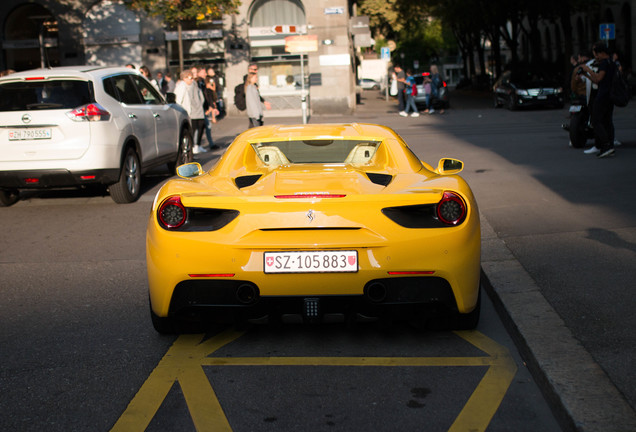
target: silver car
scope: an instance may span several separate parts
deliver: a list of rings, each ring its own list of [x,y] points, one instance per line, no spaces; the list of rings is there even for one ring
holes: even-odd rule
[[[99,184],[107,186],[113,200],[118,203],[129,203],[138,200],[142,174],[149,169],[167,163],[173,171],[177,165],[192,161],[192,144],[190,120],[184,109],[175,103],[170,103],[140,74],[133,69],[89,66],[76,66],[33,70],[17,73],[0,78],[0,206],[11,205],[17,201],[21,190],[78,187]]]

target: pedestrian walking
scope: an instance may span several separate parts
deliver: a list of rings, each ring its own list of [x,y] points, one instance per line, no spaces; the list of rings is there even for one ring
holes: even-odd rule
[[[196,154],[207,152],[201,145],[203,135],[205,128],[204,98],[203,94],[194,80],[194,76],[190,70],[186,70],[181,73],[181,78],[176,85],[175,90],[176,102],[184,108],[190,117],[193,133],[194,142],[193,153]]]

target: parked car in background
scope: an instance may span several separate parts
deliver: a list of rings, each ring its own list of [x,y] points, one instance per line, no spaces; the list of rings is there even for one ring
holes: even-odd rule
[[[183,108],[174,103],[168,103],[152,84],[136,71],[126,68],[113,68],[90,66],[77,66],[33,70],[17,73],[0,78],[0,206],[11,205],[19,199],[21,190],[36,189],[75,188],[98,184],[106,186],[113,200],[118,203],[128,203],[137,200],[140,194],[141,175],[149,169],[165,163],[172,168],[192,160],[192,143],[189,117]]]
[[[502,75],[495,83],[493,87],[494,103],[495,107],[505,106],[507,109],[512,110],[529,107],[547,107],[562,108],[564,105],[564,93],[562,85],[556,79],[552,78],[540,71],[536,72],[525,70],[519,70],[517,71],[506,71]]]
[[[425,81],[430,76],[430,72],[426,72],[419,74],[414,74],[413,77],[414,77],[417,89],[417,94],[415,97],[415,102],[418,107],[426,107],[425,88]],[[449,101],[448,87],[446,82],[442,80],[442,86],[438,90],[438,95],[436,98],[432,98],[432,105],[434,109],[444,109],[448,108],[450,104]]]
[[[373,79],[367,78],[363,78],[358,81],[358,85],[364,90],[378,90],[382,87],[380,82]]]

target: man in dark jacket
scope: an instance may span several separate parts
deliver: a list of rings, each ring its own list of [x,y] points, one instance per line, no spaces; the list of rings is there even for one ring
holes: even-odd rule
[[[588,65],[583,65],[582,68],[591,81],[599,86],[592,108],[592,122],[595,134],[596,146],[599,150],[597,157],[602,158],[614,156],[615,152],[614,147],[614,138],[613,111],[614,106],[610,98],[610,91],[612,82],[615,72],[615,67],[610,58],[609,50],[604,42],[598,42],[593,47],[593,53],[598,65],[598,71],[594,71]]]

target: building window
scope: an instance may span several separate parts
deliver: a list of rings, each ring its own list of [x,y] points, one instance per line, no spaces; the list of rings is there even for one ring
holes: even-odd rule
[[[253,3],[250,18],[250,27],[269,27],[279,25],[304,25],[306,21],[305,14],[301,2],[297,0],[257,0]]]

